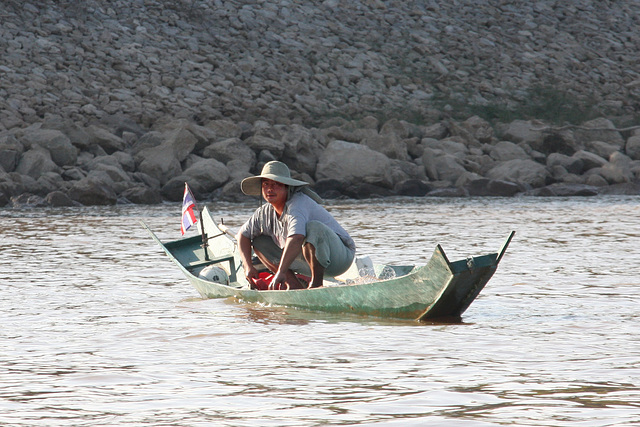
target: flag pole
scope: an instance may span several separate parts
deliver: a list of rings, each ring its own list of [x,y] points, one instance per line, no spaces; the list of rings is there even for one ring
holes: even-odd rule
[[[202,212],[203,211],[199,210],[200,221],[201,225],[201,229],[202,247],[203,247],[205,260],[209,260],[208,249],[208,237],[205,232],[204,227],[204,225],[202,219]]]
[[[195,198],[189,187],[187,182],[185,182],[185,190],[183,200],[183,225],[184,223],[184,212],[187,195],[188,195],[193,206],[191,210],[191,215],[193,212],[193,208],[199,212],[199,218],[201,226],[201,233],[202,247],[204,251],[204,256],[205,260],[209,261],[208,246],[208,238],[205,232],[202,217],[202,211],[198,208],[196,203]],[[194,219],[190,221],[192,225],[199,221],[195,217],[195,215],[193,215]],[[185,230],[183,228],[183,236]]]

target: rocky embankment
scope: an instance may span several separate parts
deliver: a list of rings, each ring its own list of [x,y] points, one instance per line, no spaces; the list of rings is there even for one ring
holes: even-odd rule
[[[180,199],[186,180],[199,198],[241,199],[238,182],[272,159],[282,160],[326,197],[425,196],[591,195],[605,193],[639,194],[640,136],[633,122],[640,98],[640,36],[633,2],[472,2],[411,2],[375,0],[306,2],[301,0],[265,1],[62,1],[23,2],[7,0],[0,7],[0,205],[47,205],[149,203]],[[563,118],[584,118],[577,125],[551,125],[549,114]],[[534,120],[536,111],[547,120]]]

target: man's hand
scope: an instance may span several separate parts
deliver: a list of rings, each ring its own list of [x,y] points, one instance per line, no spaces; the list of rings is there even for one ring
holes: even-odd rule
[[[259,274],[256,268],[252,265],[251,264],[249,268],[244,267],[245,276],[248,282],[252,284],[253,284],[254,280],[256,280],[259,278]]]
[[[269,289],[280,289],[280,284],[286,285],[285,278],[286,280],[286,274],[280,270],[279,269],[273,277],[269,286]]]

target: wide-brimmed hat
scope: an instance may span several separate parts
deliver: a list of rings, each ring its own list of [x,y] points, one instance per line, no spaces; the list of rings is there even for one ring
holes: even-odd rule
[[[307,182],[291,178],[290,171],[286,164],[278,161],[271,161],[265,164],[260,175],[246,178],[241,182],[241,189],[244,194],[254,196],[259,196],[262,194],[261,189],[262,188],[261,181],[263,179],[268,179],[290,186],[297,187],[309,185]]]

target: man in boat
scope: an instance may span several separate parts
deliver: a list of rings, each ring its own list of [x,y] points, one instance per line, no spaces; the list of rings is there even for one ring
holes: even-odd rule
[[[252,262],[252,250],[262,263],[274,274],[270,287],[277,289],[283,285],[291,289],[322,287],[324,274],[333,277],[344,273],[352,264],[356,249],[354,241],[325,208],[320,205],[322,201],[318,195],[309,188],[307,182],[291,178],[290,170],[283,162],[271,161],[264,165],[261,174],[244,179],[241,183],[243,194],[261,196],[269,203],[260,206],[236,234],[245,275],[250,283],[259,278],[258,272]],[[304,274],[312,278],[308,284],[299,280],[295,273]]]

